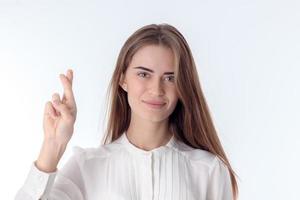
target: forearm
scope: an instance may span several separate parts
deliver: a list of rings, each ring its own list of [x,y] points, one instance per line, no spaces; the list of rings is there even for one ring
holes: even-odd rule
[[[57,167],[58,164],[61,158],[65,151],[67,145],[65,144],[58,144],[57,142],[50,140],[44,140],[39,154],[38,158],[35,162],[37,168],[42,171],[49,173],[56,171]]]

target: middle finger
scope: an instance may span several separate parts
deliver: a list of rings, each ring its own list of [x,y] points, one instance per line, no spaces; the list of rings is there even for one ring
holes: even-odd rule
[[[72,87],[71,83],[65,75],[61,74],[60,75],[60,79],[63,85],[64,90],[63,99],[70,103],[74,103],[74,97],[72,89]]]

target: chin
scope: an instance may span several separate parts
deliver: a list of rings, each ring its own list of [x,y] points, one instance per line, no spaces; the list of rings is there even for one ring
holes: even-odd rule
[[[161,122],[167,119],[170,116],[160,113],[152,113],[148,111],[145,111],[140,114],[138,115],[142,118],[149,121],[156,122]]]

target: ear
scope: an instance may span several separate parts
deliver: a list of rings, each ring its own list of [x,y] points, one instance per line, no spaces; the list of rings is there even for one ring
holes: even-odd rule
[[[125,77],[125,76],[122,72],[120,79],[120,83],[119,84],[123,89],[123,90],[127,92],[127,83]]]

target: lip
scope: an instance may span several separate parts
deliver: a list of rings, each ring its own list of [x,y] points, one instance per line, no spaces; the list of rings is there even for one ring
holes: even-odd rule
[[[155,109],[159,108],[162,108],[166,103],[165,102],[153,101],[143,101],[143,102],[152,108],[157,108]]]
[[[166,102],[158,101],[144,101],[145,103],[153,105],[164,105],[165,103]]]

